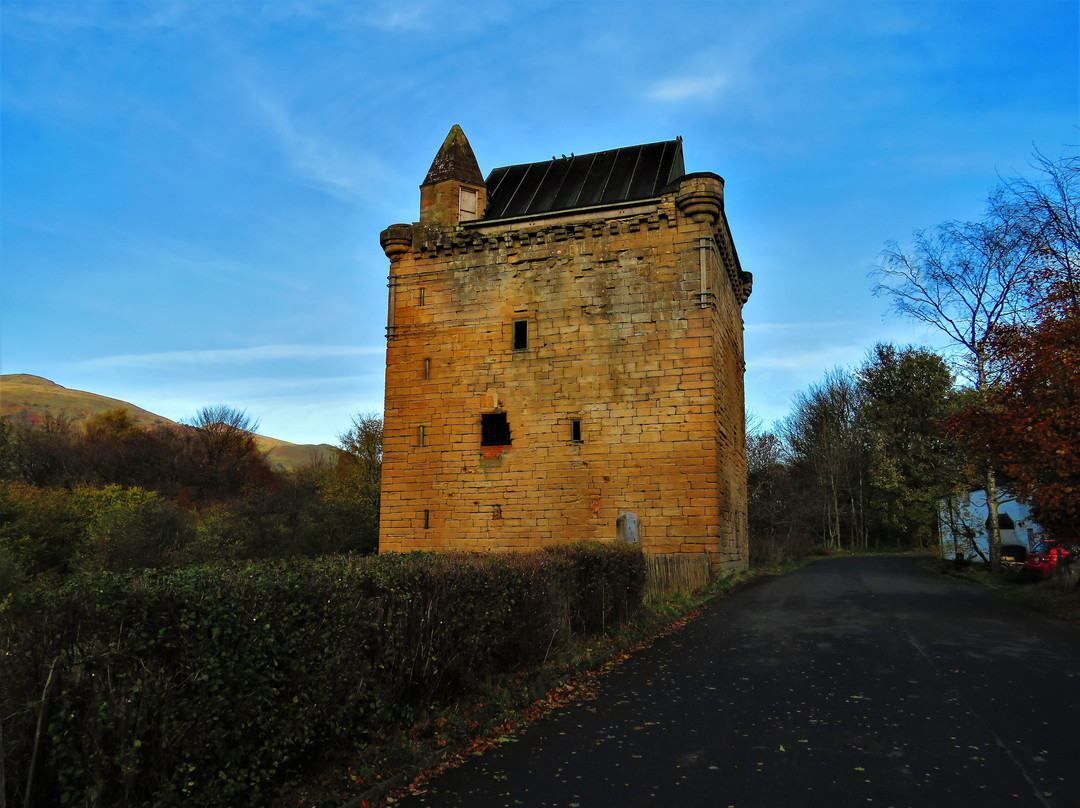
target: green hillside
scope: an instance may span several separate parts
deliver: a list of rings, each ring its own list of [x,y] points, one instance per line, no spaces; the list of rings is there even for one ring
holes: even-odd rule
[[[34,424],[40,424],[47,415],[63,415],[78,423],[106,411],[119,408],[125,408],[138,425],[148,428],[159,426],[178,426],[176,422],[138,407],[128,402],[84,391],[70,389],[43,378],[27,374],[0,374],[0,417],[25,419]],[[262,450],[268,452],[271,460],[286,468],[293,468],[311,460],[313,455],[328,458],[332,452],[332,447],[326,444],[314,445],[298,445],[257,434],[257,442]]]

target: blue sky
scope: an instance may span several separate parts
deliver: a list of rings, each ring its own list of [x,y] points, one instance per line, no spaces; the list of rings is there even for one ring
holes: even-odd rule
[[[871,297],[867,274],[886,242],[947,219],[976,219],[997,177],[1028,173],[1034,147],[1052,156],[1080,139],[1080,27],[1076,0],[847,2],[329,2],[229,0],[2,1],[2,299],[0,303],[0,368],[127,400],[176,420],[190,418],[204,405],[228,403],[260,420],[262,433],[299,443],[334,442],[355,413],[381,409],[387,264],[377,238],[386,225],[418,219],[419,185],[450,126],[463,126],[484,173],[498,166],[683,136],[687,171],[714,171],[725,178],[728,216],[743,266],[756,277],[746,309],[747,405],[767,424],[787,414],[792,397],[836,366],[856,366],[876,341],[934,345],[937,338],[886,314],[887,302]]]

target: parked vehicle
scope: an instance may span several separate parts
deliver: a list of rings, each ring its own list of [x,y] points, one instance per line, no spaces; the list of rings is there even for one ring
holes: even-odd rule
[[[1028,555],[1023,567],[1023,573],[1028,576],[1043,579],[1049,578],[1057,564],[1064,558],[1068,557],[1077,551],[1077,545],[1069,543],[1064,543],[1051,539],[1046,539],[1038,542]]]

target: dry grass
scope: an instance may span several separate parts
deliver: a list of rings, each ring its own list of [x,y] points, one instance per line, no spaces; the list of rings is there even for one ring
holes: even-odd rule
[[[647,603],[666,600],[677,594],[687,594],[703,591],[710,582],[710,560],[708,555],[704,553],[694,555],[680,554],[645,554],[648,580],[645,597]]]

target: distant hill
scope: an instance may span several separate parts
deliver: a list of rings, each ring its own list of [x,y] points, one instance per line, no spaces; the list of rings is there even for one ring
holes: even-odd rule
[[[24,418],[33,424],[40,424],[47,414],[67,416],[77,423],[109,410],[120,408],[126,409],[136,423],[146,428],[161,426],[179,426],[175,422],[124,401],[84,391],[69,389],[41,377],[25,374],[0,374],[0,417]],[[270,460],[286,468],[293,468],[311,460],[313,455],[325,458],[331,457],[333,447],[327,444],[311,445],[299,445],[256,434],[257,443],[263,451],[268,452]]]

